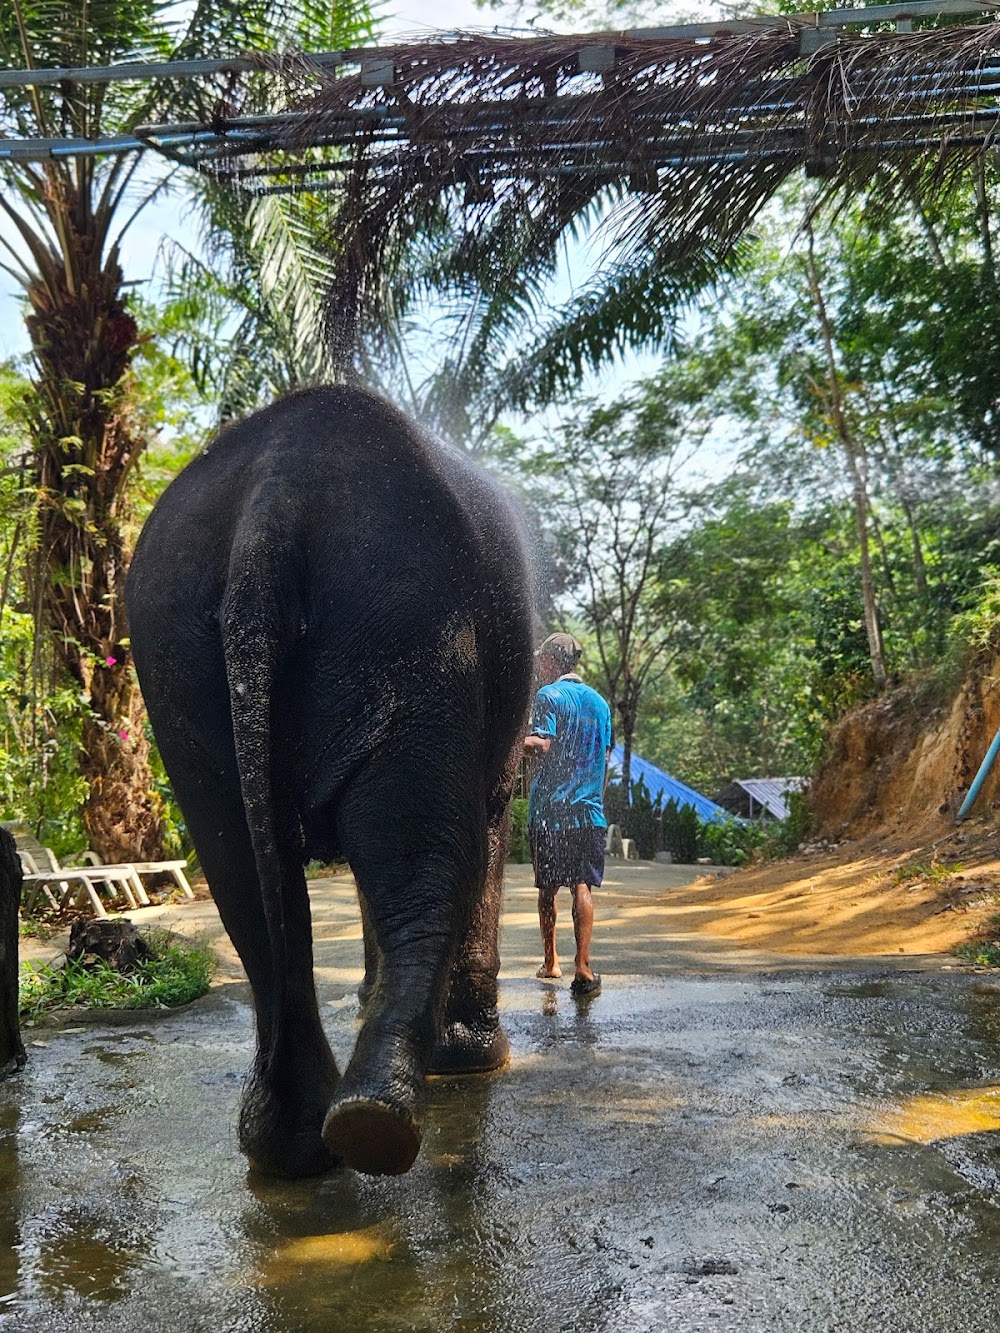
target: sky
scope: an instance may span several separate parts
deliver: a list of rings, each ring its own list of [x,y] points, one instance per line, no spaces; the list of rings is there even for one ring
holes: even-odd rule
[[[476,29],[491,29],[494,25],[507,26],[518,23],[518,5],[507,5],[497,8],[480,9],[470,0],[402,0],[390,8],[391,17],[387,18],[384,27],[385,32],[403,35],[415,34],[431,30],[442,31]]]
[[[155,294],[163,265],[158,262],[164,237],[169,237],[190,248],[197,248],[197,235],[192,218],[185,209],[181,191],[177,190],[145,207],[125,236],[122,248],[123,269],[128,280]],[[472,0],[399,0],[398,4],[386,6],[383,31],[386,36],[404,36],[430,30],[443,31],[472,28],[489,29],[496,25],[516,22],[517,5],[485,10],[479,9]],[[28,345],[21,315],[17,282],[0,269],[0,359],[24,352]],[[140,191],[159,175],[158,163],[152,162],[138,186]],[[4,218],[0,223],[0,237],[12,237],[13,228]]]

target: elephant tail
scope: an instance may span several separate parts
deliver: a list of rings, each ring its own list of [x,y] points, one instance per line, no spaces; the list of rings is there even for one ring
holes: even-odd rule
[[[276,507],[257,497],[240,525],[232,548],[227,586],[220,619],[236,756],[244,808],[253,849],[271,953],[275,1013],[283,1002],[287,967],[281,855],[289,856],[291,832],[289,817],[274,783],[272,722],[278,672],[292,639],[290,616],[296,599],[290,595],[284,575],[293,566],[288,552],[288,531],[281,532],[274,521]]]

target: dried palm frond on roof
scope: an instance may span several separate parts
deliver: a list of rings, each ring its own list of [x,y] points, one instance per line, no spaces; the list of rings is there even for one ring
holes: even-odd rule
[[[296,56],[260,57],[255,74],[235,94],[240,114],[216,118],[217,137],[197,163],[231,184],[256,192],[309,189],[334,191],[342,284],[331,300],[344,346],[351,343],[355,303],[389,251],[461,204],[465,239],[449,254],[450,280],[485,285],[510,281],[530,253],[549,263],[560,236],[588,210],[600,215],[617,262],[627,261],[629,249],[656,251],[677,268],[722,264],[789,173],[802,169],[825,180],[828,191],[864,186],[887,198],[947,187],[1000,132],[1000,26],[990,17],[974,24],[925,27],[917,31],[819,29],[816,15],[744,22],[745,31],[669,35],[606,33],[579,38],[459,36],[347,54],[337,69]],[[266,103],[254,104],[254,88],[266,88]]]

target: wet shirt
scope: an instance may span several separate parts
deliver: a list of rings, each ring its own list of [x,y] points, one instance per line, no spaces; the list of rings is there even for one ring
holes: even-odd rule
[[[539,689],[534,704],[530,730],[531,734],[552,739],[548,751],[539,758],[529,797],[529,822],[533,827],[546,826],[553,829],[607,826],[603,810],[603,792],[607,751],[612,745],[612,721],[609,706],[599,694],[576,676],[569,675]]]

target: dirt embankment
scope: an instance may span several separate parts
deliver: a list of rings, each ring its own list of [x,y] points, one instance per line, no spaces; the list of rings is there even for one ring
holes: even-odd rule
[[[1000,909],[1000,833],[977,820],[976,826],[934,844],[896,845],[878,837],[803,853],[783,861],[751,866],[721,880],[706,876],[690,888],[670,893],[670,906],[708,909],[692,917],[692,932],[725,938],[746,948],[797,956],[949,953],[972,937],[993,936],[991,919]]]
[[[1000,761],[985,783],[971,819],[956,827],[955,815],[1000,724],[1000,657],[971,671],[952,699],[935,700],[926,692],[903,688],[848,715],[832,735],[829,758],[812,786],[811,803],[816,823],[815,841],[799,855],[782,862],[751,866],[724,880],[707,879],[690,889],[691,903],[712,907],[711,932],[750,947],[794,954],[947,953],[971,937],[995,934],[991,920],[1000,910]]]
[[[942,837],[953,829],[956,812],[1000,723],[1000,657],[974,668],[951,699],[935,698],[928,688],[901,688],[847,715],[831,737],[829,757],[813,785],[810,801],[818,836],[837,839],[847,836],[857,839],[876,833],[900,837],[912,843]],[[980,814],[1000,803],[1000,763],[988,778],[975,808]]]

